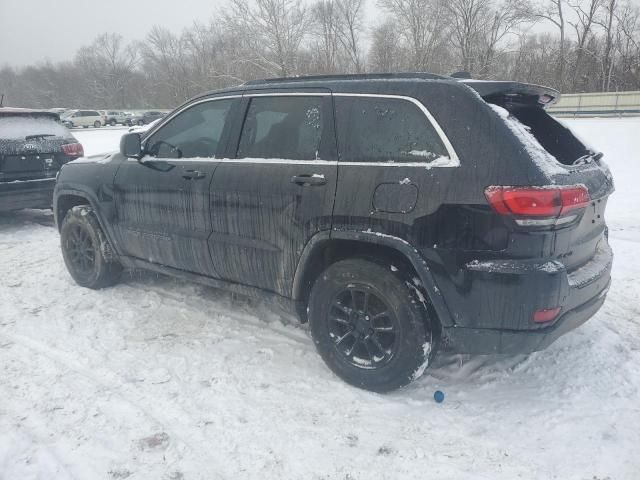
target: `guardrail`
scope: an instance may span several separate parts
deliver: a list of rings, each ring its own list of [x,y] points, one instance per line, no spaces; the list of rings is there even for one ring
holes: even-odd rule
[[[640,91],[624,92],[589,93],[575,94],[566,94],[561,96],[559,102],[547,109],[553,116],[566,117],[593,116],[640,116]]]

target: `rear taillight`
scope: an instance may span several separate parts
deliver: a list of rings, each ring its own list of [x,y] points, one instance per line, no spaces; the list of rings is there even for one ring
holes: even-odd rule
[[[532,318],[533,322],[538,323],[547,323],[552,321],[556,319],[561,310],[561,307],[552,307],[554,308],[549,308],[536,310],[533,314]]]
[[[84,154],[83,146],[79,143],[72,143],[70,144],[66,144],[62,145],[62,149],[64,154],[69,156],[76,157],[82,157]]]
[[[576,219],[580,210],[586,207],[590,200],[588,191],[584,185],[574,185],[575,186],[539,187],[522,187],[490,186],[485,189],[485,195],[493,210],[499,214],[512,216],[518,225],[525,226],[545,226],[566,224]]]

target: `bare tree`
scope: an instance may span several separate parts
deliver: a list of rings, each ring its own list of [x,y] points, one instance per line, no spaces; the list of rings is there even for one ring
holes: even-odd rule
[[[241,0],[231,0],[230,13],[226,16],[227,24],[248,48],[246,58],[238,59],[242,61],[251,62],[260,67],[267,73],[274,75],[287,76],[296,71],[296,61],[301,45],[309,26],[309,16],[306,8],[300,0]]]
[[[630,89],[639,88],[640,84],[640,6],[634,6],[626,3],[617,15],[618,23],[618,40],[620,55],[619,65],[621,81],[621,88],[626,90]]]
[[[312,6],[311,11],[315,41],[313,46],[318,53],[319,59],[319,70],[328,73],[334,73],[338,70],[340,42],[339,39],[339,30],[336,5],[335,0],[320,0]]]
[[[428,71],[434,62],[434,57],[438,47],[445,41],[447,29],[444,0],[379,0],[379,4],[391,17],[399,28],[400,34],[409,49],[411,58],[411,68],[420,71]]]
[[[549,21],[557,27],[559,35],[558,52],[558,56],[555,80],[556,86],[561,89],[563,86],[566,61],[566,24],[564,8],[565,0],[542,0],[543,2],[535,15],[540,18]]]
[[[338,18],[338,38],[348,58],[356,73],[361,73],[363,69],[360,46],[360,35],[362,31],[362,22],[363,4],[364,0],[336,0],[336,7]]]
[[[577,3],[569,4],[572,9],[576,18],[575,22],[569,22],[573,27],[575,31],[577,41],[576,50],[576,57],[573,72],[571,86],[574,91],[577,85],[577,80],[581,71],[582,62],[585,52],[585,46],[588,39],[591,34],[599,11],[602,4],[603,0],[577,0]]]
[[[372,43],[369,54],[370,69],[376,72],[389,72],[400,71],[405,67],[404,50],[401,45],[400,38],[397,27],[392,21],[387,21],[373,30],[372,35]]]
[[[600,19],[596,21],[604,30],[604,49],[602,54],[601,69],[601,87],[603,91],[610,91],[613,72],[613,58],[615,51],[617,10],[619,5],[619,0],[605,0],[603,6],[603,15]]]
[[[498,3],[493,0],[451,0],[446,4],[452,24],[451,31],[451,43],[459,53],[461,66],[463,70],[470,72],[478,72],[482,75],[487,75],[490,71],[500,45],[509,35],[514,34],[520,25],[532,19],[528,5],[525,0],[508,0]]]
[[[125,105],[126,89],[135,69],[138,59],[136,50],[133,46],[125,44],[123,37],[118,34],[106,33],[101,35],[89,46],[80,48],[76,56],[76,64],[84,70],[88,84],[93,90],[94,95],[106,105]]]

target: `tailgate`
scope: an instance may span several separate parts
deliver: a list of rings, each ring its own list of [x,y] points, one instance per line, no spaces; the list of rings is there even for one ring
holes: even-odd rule
[[[476,91],[487,103],[500,107],[508,112],[508,117],[503,117],[505,122],[519,124],[528,135],[527,141],[535,142],[534,148],[546,151],[548,160],[553,168],[545,169],[549,185],[584,185],[587,189],[591,200],[578,223],[555,231],[547,251],[551,257],[561,261],[569,271],[580,268],[592,259],[603,242],[607,242],[606,236],[605,211],[608,197],[614,190],[611,174],[605,163],[601,159],[603,155],[592,147],[586,144],[566,126],[555,119],[544,110],[544,106],[554,103],[560,96],[559,92],[546,87],[515,82],[466,81],[465,84]]]
[[[604,248],[607,241],[606,234],[605,211],[609,195],[614,191],[613,181],[608,169],[603,162],[593,160],[590,164],[569,168],[569,175],[558,175],[554,177],[554,183],[561,185],[569,185],[582,184],[587,187],[591,200],[578,224],[570,228],[558,231],[555,240],[555,246],[556,258],[564,264],[568,271],[572,271],[583,266],[593,258],[600,247]]]
[[[62,145],[70,141],[63,138],[48,138],[40,140],[32,140],[28,142],[13,140],[0,140],[0,182],[7,182],[54,177],[60,168],[68,159],[62,151]]]

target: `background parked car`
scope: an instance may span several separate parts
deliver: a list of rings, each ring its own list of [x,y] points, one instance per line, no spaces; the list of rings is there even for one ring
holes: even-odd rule
[[[0,211],[14,210],[25,208],[49,208],[51,204],[56,175],[62,165],[83,155],[83,147],[64,126],[58,122],[58,115],[53,112],[14,108],[0,108]]]
[[[148,124],[153,121],[163,118],[167,114],[159,111],[146,111],[141,114],[135,115],[131,118],[131,125],[144,125]]]
[[[125,112],[121,111],[115,111],[111,110],[106,112],[105,119],[105,125],[115,126],[118,124],[125,125],[129,125],[130,118]]]
[[[87,128],[91,126],[98,128],[104,124],[104,118],[97,110],[72,110],[65,113],[61,118],[62,123],[68,128],[79,127]]]
[[[149,130],[154,127],[157,123],[161,121],[161,119],[157,119],[145,125],[136,125],[138,124],[131,126],[128,130],[128,132],[132,132],[143,133]]]

